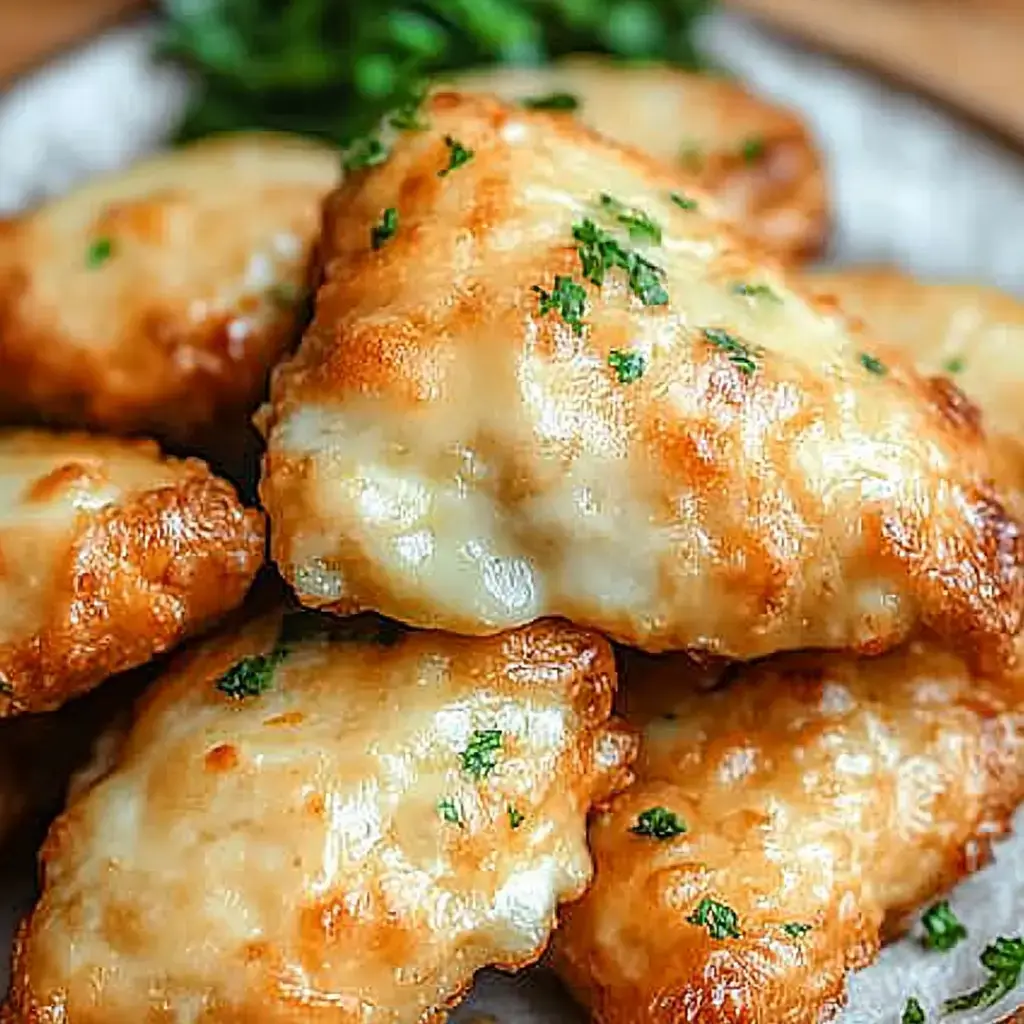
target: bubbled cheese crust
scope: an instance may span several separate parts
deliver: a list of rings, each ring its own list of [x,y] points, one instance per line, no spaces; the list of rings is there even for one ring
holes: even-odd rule
[[[675,166],[710,192],[739,228],[784,260],[808,260],[822,251],[828,234],[827,190],[821,158],[805,125],[794,113],[758,97],[734,80],[657,65],[631,65],[590,57],[573,57],[549,66],[534,68],[500,67],[461,75],[455,80],[461,89],[493,93],[511,102],[567,91],[579,101],[576,117],[612,140],[634,147]]]
[[[835,655],[790,656],[738,670],[731,682],[713,693],[697,692],[694,669],[678,656],[634,661],[626,671],[627,718],[643,730],[636,785],[596,819],[589,833],[597,880],[583,901],[568,911],[556,938],[555,965],[600,1024],[818,1024],[843,1005],[846,972],[875,958],[883,934],[901,930],[910,912],[983,864],[1024,793],[1024,674],[1000,681],[975,677],[957,657],[915,643],[880,658],[858,659]],[[686,823],[686,833],[663,841],[631,832],[640,813],[654,805],[668,808]],[[706,897],[735,911],[739,938],[687,921]]]
[[[411,623],[479,635],[556,614],[648,650],[688,648],[747,658],[789,648],[830,647],[879,652],[924,625],[974,653],[1003,658],[1021,617],[1022,585],[1018,531],[988,483],[989,466],[969,405],[953,386],[923,380],[889,347],[808,303],[772,266],[756,262],[718,219],[672,203],[676,180],[641,156],[597,137],[571,119],[510,108],[487,98],[438,93],[425,108],[429,128],[400,136],[387,163],[351,177],[327,202],[317,314],[295,357],[276,368],[261,424],[269,443],[260,493],[272,521],[272,556],[304,602],[342,612],[372,608]],[[589,283],[582,335],[542,304],[535,287],[552,291],[556,274],[584,281],[572,228],[588,217],[664,269],[669,305],[644,307],[615,268],[600,289]],[[663,228],[662,245],[634,243],[598,203],[602,193],[646,212]],[[642,378],[625,383],[609,360],[634,351],[647,361]],[[392,205],[400,216],[396,236],[375,251],[370,231]],[[474,152],[469,161],[445,174],[452,156],[445,135]],[[770,294],[740,294],[737,284],[768,287]],[[721,331],[745,348],[730,351]]]
[[[32,431],[0,432],[0,716],[51,709],[113,674],[146,662],[241,603],[263,558],[264,536],[262,514],[243,508],[231,486],[211,474],[203,462],[164,458],[154,443]]]
[[[293,339],[309,253],[319,225],[320,201],[340,176],[337,152],[328,147],[282,135],[234,135],[185,147],[87,185],[20,218],[0,223],[0,422],[39,421],[120,433],[146,433],[181,445],[225,446],[224,431],[238,431],[261,399],[269,369]],[[90,254],[92,246],[108,244],[109,256]]]
[[[179,1024],[255,1021],[297,1024],[407,1024],[438,1019],[485,964],[515,968],[534,961],[545,946],[559,901],[581,895],[592,876],[584,826],[589,807],[626,781],[635,739],[609,719],[615,680],[613,655],[604,640],[551,621],[484,641],[421,632],[388,645],[352,639],[310,639],[291,646],[264,693],[239,700],[217,689],[217,679],[240,658],[271,650],[278,631],[278,617],[220,636],[179,660],[146,697],[108,775],[78,795],[52,829],[43,852],[44,892],[20,934],[5,1021],[131,1024],[172,1015]],[[477,730],[501,730],[492,771],[470,774],[463,756]],[[452,821],[440,811],[446,800],[458,811]]]

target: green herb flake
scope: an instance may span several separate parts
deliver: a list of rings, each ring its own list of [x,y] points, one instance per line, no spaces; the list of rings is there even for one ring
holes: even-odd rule
[[[733,285],[731,290],[735,294],[753,299],[760,298],[764,298],[776,303],[782,302],[777,293],[767,285],[763,284],[753,284],[746,282],[738,282]]]
[[[643,354],[635,350],[626,351],[614,349],[609,352],[607,363],[615,371],[617,379],[620,384],[627,384],[634,383],[642,377],[646,370],[646,360]]]
[[[926,949],[943,952],[951,950],[961,941],[967,938],[967,930],[951,909],[948,901],[942,900],[927,909],[922,916],[922,924],[925,930],[922,943]]]
[[[399,218],[397,208],[388,206],[382,213],[379,221],[371,228],[371,242],[374,250],[378,250],[395,235],[398,229]]]
[[[982,964],[990,973],[988,980],[977,989],[946,1001],[943,1005],[944,1013],[952,1013],[987,1008],[995,1004],[1016,987],[1024,970],[1024,937],[1007,938],[1002,936],[983,950],[980,959]]]
[[[368,136],[359,140],[350,147],[343,160],[343,168],[347,173],[370,168],[385,163],[391,153],[389,149],[377,136]]]
[[[507,813],[510,826],[513,830],[518,829],[526,817],[516,808],[510,804],[507,807]]]
[[[15,693],[14,686],[4,679],[0,679],[0,695],[9,696],[13,697]]]
[[[498,752],[502,749],[503,731],[496,729],[474,730],[465,750],[460,754],[463,771],[478,781],[488,776],[497,765]]]
[[[679,192],[671,192],[670,197],[671,201],[678,207],[686,211],[695,211],[700,207],[697,201]]]
[[[628,229],[631,240],[636,241],[646,241],[659,246],[662,240],[662,229],[650,216],[647,212],[637,208],[631,208],[607,193],[600,195],[600,203],[602,210],[611,216]]]
[[[699,170],[703,165],[705,158],[702,148],[692,142],[684,145],[680,151],[680,160],[684,165],[693,170]]]
[[[564,322],[572,328],[575,334],[582,335],[585,326],[583,320],[587,306],[587,294],[585,288],[566,275],[556,275],[553,289],[550,293],[536,284],[531,288],[539,297],[539,311],[542,316],[554,310],[558,312]]]
[[[427,129],[430,125],[422,118],[420,109],[424,98],[424,92],[420,90],[410,100],[391,111],[387,117],[388,124],[393,128],[399,131],[421,131]]]
[[[792,938],[800,938],[812,930],[812,925],[804,923],[792,922],[787,922],[782,925],[783,931]]]
[[[726,353],[730,361],[744,374],[751,375],[755,373],[757,368],[756,357],[759,351],[752,348],[740,339],[723,329],[717,328],[703,328],[702,332],[705,339],[710,343]]]
[[[736,913],[729,906],[706,897],[700,901],[695,911],[686,918],[687,922],[699,926],[706,927],[711,937],[717,940],[722,940],[726,938],[740,938],[741,934],[738,928],[738,919]]]
[[[443,140],[448,149],[449,159],[448,165],[437,173],[437,177],[445,177],[450,173],[469,162],[474,157],[474,151],[466,147],[459,141],[450,135],[446,135]]]
[[[866,353],[860,353],[858,358],[862,366],[869,372],[875,375],[883,376],[887,373],[887,369],[884,363],[876,357]]]
[[[764,157],[766,150],[765,140],[759,136],[751,136],[744,140],[740,149],[740,153],[745,163],[750,164],[756,163]]]
[[[949,358],[943,365],[944,371],[950,374],[957,374],[962,372],[965,368],[965,360],[959,356]]]
[[[112,257],[114,249],[112,238],[106,237],[100,237],[93,240],[88,246],[86,254],[86,265],[88,269],[98,269]]]
[[[926,1018],[924,1011],[919,1001],[914,997],[910,997],[906,1002],[901,1019],[901,1024],[925,1024]]]
[[[268,654],[252,656],[242,659],[226,671],[217,681],[216,689],[237,701],[260,695],[270,688],[276,669],[285,656],[286,651],[276,648]]]
[[[437,805],[438,812],[442,820],[450,824],[454,824],[463,827],[464,823],[459,807],[452,798],[446,797],[440,800]]]
[[[646,306],[667,304],[669,296],[663,284],[665,272],[658,266],[634,251],[626,249],[612,234],[598,227],[591,219],[587,218],[573,227],[573,236],[576,241],[584,278],[601,287],[607,273],[613,268],[620,268],[626,271],[631,292]]]
[[[572,93],[561,91],[556,91],[548,94],[525,98],[520,101],[522,106],[528,109],[550,111],[562,111],[569,112],[577,110],[581,105],[578,97]]]
[[[686,832],[687,828],[684,822],[673,812],[661,806],[656,806],[643,811],[637,816],[636,824],[630,828],[630,832],[639,836],[645,836],[660,840],[665,840],[673,838]]]

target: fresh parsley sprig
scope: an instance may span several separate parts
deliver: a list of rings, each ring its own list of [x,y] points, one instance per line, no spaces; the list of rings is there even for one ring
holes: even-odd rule
[[[994,1005],[1017,986],[1024,971],[1024,937],[1000,937],[984,949],[980,957],[981,963],[989,971],[990,977],[975,990],[945,1001],[942,1008],[946,1014],[975,1009],[983,1009]]]

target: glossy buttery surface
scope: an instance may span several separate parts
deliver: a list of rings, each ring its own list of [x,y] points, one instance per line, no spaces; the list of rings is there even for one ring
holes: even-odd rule
[[[216,681],[239,658],[272,649],[278,626],[276,617],[213,640],[182,658],[145,698],[108,776],[77,797],[52,829],[43,853],[45,884],[42,899],[21,932],[5,1022],[84,1024],[267,1022],[406,1024],[437,1019],[485,964],[519,967],[537,959],[546,943],[559,900],[580,896],[592,874],[584,833],[587,809],[625,781],[635,741],[609,718],[615,682],[613,655],[605,641],[567,625],[545,622],[494,639],[474,640],[439,634],[410,634],[395,644],[311,639],[292,646],[263,695],[237,700],[217,690]],[[479,730],[500,730],[493,769],[473,777],[462,758]]]
[[[637,783],[596,820],[589,834],[596,867],[596,883],[582,902],[569,910],[556,938],[556,965],[600,1024],[810,1024],[830,1017],[844,999],[846,971],[873,959],[884,931],[899,930],[907,914],[982,863],[1024,792],[1024,676],[1019,673],[999,683],[973,677],[959,659],[916,644],[882,657],[790,656],[741,670],[729,685],[713,693],[693,692],[696,673],[680,656],[633,662],[624,682],[629,719],[644,729]],[[687,833],[664,841],[631,833],[639,813],[653,806],[666,807],[685,821]],[[720,935],[687,920],[706,897],[735,911],[739,937]],[[786,924],[809,927],[804,934],[788,934]]]
[[[261,513],[243,508],[233,489],[198,461],[163,458],[155,444],[29,431],[0,432],[0,716],[26,710],[46,710],[100,683],[105,677],[143,663],[241,603],[263,558],[263,523]]]
[[[782,258],[796,260],[811,258],[821,250],[827,238],[828,214],[824,169],[808,129],[794,113],[753,95],[742,84],[729,79],[658,66],[632,66],[591,58],[572,58],[545,68],[502,68],[463,75],[456,82],[466,90],[491,92],[511,102],[567,91],[580,103],[575,114],[585,123],[613,140],[635,147],[680,168],[713,193],[727,214],[746,232]]]
[[[1019,535],[990,486],[986,454],[968,403],[949,383],[923,381],[890,348],[805,301],[772,266],[756,262],[720,221],[670,201],[679,182],[661,167],[595,136],[569,118],[525,112],[482,98],[440,93],[425,112],[429,128],[400,136],[387,163],[353,177],[328,200],[323,251],[326,271],[314,321],[295,357],[277,368],[261,423],[269,444],[260,492],[272,520],[272,555],[304,602],[345,612],[370,607],[414,624],[482,634],[554,613],[649,650],[693,648],[746,658],[782,649],[817,646],[882,651],[922,624],[976,653],[1004,656],[1019,622],[1022,594]],[[581,336],[554,311],[541,314],[536,286],[551,291],[556,274],[583,279],[572,231],[588,217],[664,269],[669,304],[644,307],[615,268],[600,289],[589,283]],[[662,245],[635,243],[599,205],[602,193],[646,212],[663,227]],[[615,352],[639,354],[647,363],[642,378],[625,383],[609,362]],[[399,231],[377,251],[370,231],[390,205],[398,209]],[[739,339],[754,368],[709,339],[708,329]],[[450,174],[447,135],[474,153]],[[740,284],[769,291],[740,294]]]
[[[306,261],[319,224],[320,201],[340,176],[336,150],[285,136],[240,134],[179,149],[88,185],[21,218],[0,223],[0,421],[44,419],[56,423],[120,433],[143,432],[180,443],[223,443],[224,429],[241,429],[261,397],[269,368],[293,338],[296,312],[305,284]],[[107,256],[89,254],[96,244],[109,246]]]

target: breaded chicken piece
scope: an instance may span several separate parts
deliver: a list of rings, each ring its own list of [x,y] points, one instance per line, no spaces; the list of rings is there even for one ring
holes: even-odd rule
[[[263,515],[243,507],[231,486],[213,475],[202,461],[166,459],[154,443],[32,431],[0,431],[0,716],[51,709],[102,682],[106,677],[143,663],[205,627],[241,603],[264,557]]]
[[[509,101],[543,104],[551,97],[567,94],[577,101],[576,114],[585,123],[610,138],[677,165],[715,195],[726,212],[746,232],[784,260],[807,260],[821,253],[827,237],[829,217],[825,177],[821,158],[805,125],[795,113],[756,96],[736,81],[657,65],[631,65],[593,57],[574,57],[551,66],[535,68],[498,68],[467,73],[455,79],[461,89],[494,93]]]
[[[0,223],[0,419],[7,422],[41,421],[118,433],[146,433],[179,445],[222,445],[225,431],[242,431],[262,396],[269,369],[293,340],[311,246],[318,230],[321,199],[341,176],[337,151],[317,143],[273,134],[242,134],[191,145],[98,180],[17,219]]]
[[[1021,382],[1024,378],[1024,302],[992,287],[963,283],[923,282],[892,268],[855,267],[807,275],[807,286],[836,299],[847,312],[862,318],[867,325],[899,345],[923,373],[947,375],[984,411],[984,427],[992,442],[1001,479],[1011,479],[1024,491],[1024,404],[1021,400]]]
[[[6,1023],[133,1024],[192,1006],[205,1024],[248,1021],[347,1024],[411,1024],[439,1021],[485,964],[513,970],[536,960],[548,940],[558,902],[580,896],[592,876],[584,828],[588,809],[627,780],[636,739],[610,716],[615,680],[614,656],[604,640],[563,623],[543,622],[491,639],[477,640],[436,633],[400,634],[390,623],[336,623],[334,634],[280,639],[278,615],[222,635],[180,659],[147,695],[108,775],[76,798],[52,829],[42,853],[44,884],[41,900],[19,934]]]
[[[596,882],[582,902],[567,911],[556,939],[556,967],[601,1024],[818,1024],[844,1002],[846,972],[873,960],[884,932],[900,931],[912,910],[982,864],[1024,793],[1024,673],[998,682],[973,676],[960,659],[917,643],[881,658],[860,660],[832,655],[793,655],[740,669],[733,682],[709,694],[694,687],[695,670],[681,656],[633,661],[624,682],[630,721],[644,728],[637,784],[595,820],[590,831]]]
[[[398,136],[386,162],[352,177],[327,200],[322,248],[326,271],[313,321],[295,357],[276,368],[261,424],[268,442],[260,493],[272,520],[272,556],[305,603],[344,613],[370,608],[411,623],[480,635],[556,614],[646,650],[691,649],[742,658],[805,647],[852,648],[877,654],[922,626],[994,663],[1004,656],[1021,619],[1022,540],[990,484],[987,457],[969,404],[953,386],[923,380],[889,347],[808,303],[771,265],[754,261],[725,225],[700,210],[705,195],[681,197],[662,166],[598,137],[571,119],[501,105],[484,97],[437,94],[420,114],[430,127]]]

